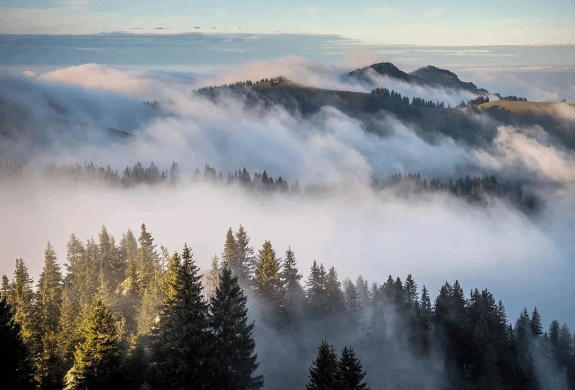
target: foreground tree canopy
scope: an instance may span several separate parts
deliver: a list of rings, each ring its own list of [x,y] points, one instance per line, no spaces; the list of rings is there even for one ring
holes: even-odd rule
[[[509,322],[502,301],[497,301],[489,291],[473,289],[467,297],[458,281],[443,284],[433,303],[425,286],[420,289],[411,274],[404,280],[390,275],[383,284],[371,283],[359,276],[356,281],[340,280],[336,269],[314,261],[303,285],[295,251],[288,247],[282,259],[270,241],[264,241],[257,255],[243,226],[235,233],[231,228],[223,238],[221,258],[213,256],[210,269],[200,271],[188,246],[172,254],[157,244],[144,223],[137,236],[129,230],[117,242],[103,226],[97,240],[83,242],[71,234],[62,273],[55,251],[49,243],[44,254],[44,267],[35,285],[22,258],[16,260],[13,278],[3,277],[0,295],[0,357],[3,385],[16,389],[257,389],[265,387],[277,389],[307,388],[316,389],[421,388],[432,382],[440,389],[520,389],[575,388],[575,341],[568,325],[553,321],[546,332],[537,308],[523,310],[514,324]],[[329,339],[343,352],[339,357]]]

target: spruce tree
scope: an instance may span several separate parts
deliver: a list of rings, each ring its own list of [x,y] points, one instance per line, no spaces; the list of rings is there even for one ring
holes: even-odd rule
[[[34,366],[28,345],[24,341],[20,333],[20,326],[14,319],[14,312],[6,300],[3,292],[0,296],[0,374],[2,387],[8,389],[31,390],[36,389],[35,375]]]
[[[341,282],[339,281],[337,272],[333,266],[332,266],[327,273],[325,287],[326,309],[328,313],[338,315],[344,312],[346,307],[344,294],[341,288]]]
[[[362,368],[360,361],[356,357],[352,348],[345,347],[339,362],[339,374],[340,390],[369,390],[367,383],[363,381],[366,373]]]
[[[318,354],[316,359],[313,363],[309,370],[309,380],[306,386],[307,390],[340,390],[340,375],[338,358],[333,347],[324,340],[318,348]]]
[[[202,296],[202,287],[198,273],[198,269],[193,260],[190,249],[185,245],[182,255],[183,264],[172,264],[175,274],[169,282],[173,295],[168,295],[158,322],[152,331],[152,358],[155,377],[159,386],[168,389],[202,389],[206,381],[207,368],[208,327],[207,316],[207,305]]]
[[[306,310],[310,318],[317,319],[322,317],[326,312],[326,295],[325,291],[326,277],[325,270],[323,265],[318,265],[314,259],[306,285]]]
[[[37,367],[37,379],[41,389],[61,389],[63,385],[62,361],[59,349],[60,314],[62,299],[62,277],[59,266],[56,262],[56,255],[52,247],[49,242],[45,253],[45,260],[44,267],[39,279],[36,309],[37,321],[36,330],[37,334],[35,338],[35,359]]]
[[[288,248],[281,272],[279,274],[279,278],[281,293],[281,305],[285,320],[288,323],[294,324],[296,319],[301,311],[304,301],[304,291],[299,281],[302,277],[298,270],[294,253],[290,248]]]
[[[211,262],[211,267],[205,273],[203,278],[204,282],[204,296],[209,299],[214,295],[217,288],[219,284],[219,278],[220,270],[219,259],[217,255],[213,255]]]
[[[540,337],[543,333],[543,329],[540,316],[538,312],[536,307],[535,307],[532,313],[531,320],[531,334],[536,337]]]
[[[227,232],[224,246],[224,250],[222,254],[222,261],[228,264],[234,275],[238,276],[241,271],[241,267],[239,263],[237,244],[232,230],[230,226]]]
[[[279,278],[280,264],[269,240],[264,242],[262,249],[258,252],[258,257],[255,263],[254,281],[254,288],[261,299],[265,299],[269,302],[275,302],[279,291]]]
[[[122,389],[120,369],[121,357],[121,343],[119,334],[113,314],[100,298],[95,298],[86,317],[83,322],[81,329],[84,341],[76,347],[74,365],[68,372],[66,376],[66,390]]]
[[[36,319],[34,312],[34,293],[32,289],[33,280],[29,275],[28,270],[23,260],[22,258],[16,259],[16,265],[14,273],[14,279],[10,286],[10,292],[6,297],[9,304],[15,308],[15,321],[19,323],[21,328],[21,334],[25,342],[31,346],[34,342]]]
[[[219,285],[210,300],[210,312],[209,323],[213,338],[211,346],[211,358],[209,369],[212,375],[210,388],[221,390],[225,389],[236,390],[260,389],[263,385],[263,379],[262,375],[253,377],[253,372],[258,368],[257,356],[254,352],[255,344],[253,337],[253,330],[254,324],[248,324],[248,312],[246,306],[247,299],[244,295],[239,283],[237,276],[233,276],[228,264],[224,263],[219,276]]]
[[[349,279],[344,282],[345,288],[345,292],[346,304],[348,320],[348,327],[353,330],[358,330],[361,323],[363,319],[363,309],[360,298],[353,283]]]
[[[240,284],[244,286],[244,288],[250,286],[254,263],[254,249],[249,245],[250,239],[247,234],[247,233],[241,224],[235,236],[237,263],[238,268],[237,273]]]

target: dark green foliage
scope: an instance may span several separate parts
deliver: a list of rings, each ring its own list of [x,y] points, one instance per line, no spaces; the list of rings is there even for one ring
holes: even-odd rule
[[[288,248],[281,272],[279,273],[280,291],[280,304],[285,322],[293,326],[302,325],[298,323],[302,320],[301,315],[303,307],[305,295],[302,287],[299,281],[302,277],[298,270],[294,252],[289,248]]]
[[[326,274],[323,265],[318,265],[314,259],[306,286],[306,312],[310,318],[322,318],[327,313],[326,306]]]
[[[251,285],[251,276],[253,271],[254,261],[255,260],[253,247],[249,245],[250,240],[244,227],[241,224],[235,237],[235,243],[237,267],[236,273],[237,273],[239,279],[240,285],[247,287]]]
[[[191,250],[185,245],[182,255],[182,262],[178,265],[177,256],[171,266],[172,278],[168,281],[171,294],[168,295],[156,327],[152,331],[152,358],[154,375],[159,386],[168,389],[196,389],[203,388],[205,382],[208,368],[206,364],[207,359],[208,335],[207,305],[202,296],[202,287],[197,267],[192,259]]]
[[[66,390],[122,389],[120,366],[121,360],[121,347],[119,334],[113,314],[100,298],[96,298],[91,306],[90,310],[81,327],[83,342],[76,347],[74,365],[66,375]]]
[[[307,390],[340,390],[340,378],[338,357],[333,347],[324,340],[318,348],[318,354],[316,359],[309,370],[309,380],[306,386]]]
[[[41,389],[61,389],[63,385],[63,363],[59,348],[59,338],[62,298],[62,277],[59,266],[56,262],[56,255],[49,242],[45,254],[45,264],[38,283],[38,291],[35,311],[36,315],[35,356],[37,379]]]
[[[20,333],[20,325],[14,321],[14,313],[3,294],[0,297],[0,368],[1,386],[6,389],[32,390],[36,388],[34,365],[32,359],[29,349],[23,340]]]
[[[369,390],[367,383],[363,381],[366,373],[362,368],[360,361],[356,358],[355,353],[351,347],[345,347],[339,362],[339,380],[340,384],[339,387],[342,390]]]
[[[258,368],[257,356],[254,352],[255,344],[253,337],[253,330],[254,324],[248,324],[248,315],[246,305],[247,300],[240,287],[237,276],[233,276],[228,264],[224,263],[220,275],[219,285],[210,301],[210,311],[209,324],[213,339],[210,348],[210,357],[209,368],[211,376],[210,383],[210,388],[221,390],[225,389],[237,390],[260,389],[263,385],[263,379],[262,375],[253,377],[253,372]]]
[[[532,313],[531,320],[531,334],[534,336],[538,337],[542,335],[543,333],[543,329],[540,316],[538,312],[536,307],[535,307]]]

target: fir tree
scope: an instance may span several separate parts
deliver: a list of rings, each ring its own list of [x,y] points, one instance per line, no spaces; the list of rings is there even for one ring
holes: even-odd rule
[[[341,288],[341,283],[338,278],[338,275],[334,267],[332,266],[327,273],[325,287],[326,309],[328,313],[337,315],[343,313],[346,307],[344,294]]]
[[[233,276],[228,264],[224,263],[219,278],[219,285],[210,300],[210,315],[209,322],[213,337],[213,342],[211,346],[211,354],[210,371],[213,375],[211,388],[221,390],[225,389],[236,390],[260,389],[263,385],[263,376],[254,377],[253,372],[258,368],[257,356],[254,352],[255,344],[253,337],[253,330],[254,324],[248,324],[248,314],[246,306],[247,299],[244,295],[239,284],[237,276]]]
[[[540,316],[538,312],[536,307],[535,307],[532,313],[531,320],[531,334],[536,337],[540,337],[543,333],[543,329]]]
[[[334,348],[324,340],[318,348],[318,355],[309,370],[309,380],[306,386],[307,390],[340,390],[340,377],[338,357],[337,356]]]
[[[311,318],[321,318],[326,312],[326,294],[325,290],[326,286],[326,275],[323,265],[318,265],[314,259],[306,286],[306,311]]]
[[[219,276],[220,272],[219,259],[217,255],[214,255],[211,261],[211,265],[210,269],[206,271],[203,278],[204,282],[204,296],[208,299],[214,296],[216,290],[219,284]]]
[[[363,306],[362,308],[360,297],[356,290],[355,286],[350,280],[346,280],[344,284],[345,286],[345,291],[346,305],[348,317],[348,324],[349,328],[354,330],[358,330],[361,323],[363,319]]]
[[[3,292],[0,296],[0,376],[2,379],[2,386],[7,389],[32,390],[36,389],[34,365],[30,351],[20,334],[20,326],[14,319],[14,313],[11,307],[7,302]]]
[[[251,281],[251,276],[253,271],[254,261],[255,260],[253,247],[249,246],[250,239],[247,234],[247,233],[241,224],[235,237],[235,245],[237,260],[237,275],[238,275],[240,284],[246,287],[250,285]]]
[[[35,347],[35,359],[37,367],[37,379],[41,389],[61,389],[63,385],[62,361],[59,349],[60,314],[62,298],[62,278],[59,266],[56,262],[56,255],[52,247],[49,242],[45,253],[45,261],[43,270],[38,283],[38,293],[36,309],[37,319]]]
[[[267,300],[269,302],[275,302],[279,291],[279,277],[280,265],[270,241],[265,241],[262,248],[259,252],[258,257],[255,263],[254,282],[254,287],[260,298]]]
[[[298,270],[294,253],[290,248],[288,248],[281,272],[279,274],[279,279],[281,291],[281,304],[285,318],[288,323],[294,324],[295,319],[298,317],[304,302],[304,291],[299,281],[302,277]]]
[[[116,322],[110,309],[106,307],[101,299],[96,298],[90,308],[89,312],[82,325],[81,330],[84,340],[76,349],[74,365],[66,375],[66,390],[117,389],[122,389],[120,372],[121,352],[120,336],[116,326]]]
[[[339,388],[342,390],[369,390],[367,383],[363,381],[366,373],[362,368],[360,361],[356,357],[352,348],[345,347],[339,362],[339,381],[340,383]]]
[[[175,274],[169,282],[173,293],[168,295],[157,324],[152,331],[153,365],[156,379],[159,385],[167,389],[202,389],[206,380],[206,372],[208,368],[206,364],[208,340],[207,305],[201,294],[202,290],[198,269],[193,261],[191,252],[186,244],[182,254],[183,261],[181,265],[173,264]]]
[[[222,258],[223,262],[227,263],[234,275],[239,276],[239,273],[241,273],[241,267],[239,263],[239,259],[237,245],[231,226],[227,232],[224,246],[224,250],[222,254]]]
[[[14,273],[14,278],[10,288],[10,292],[6,297],[9,304],[16,308],[14,317],[15,321],[19,323],[21,328],[21,334],[25,342],[30,345],[33,345],[34,341],[36,321],[34,314],[34,293],[32,289],[33,280],[29,275],[28,270],[23,260],[22,258],[16,259],[16,265]]]

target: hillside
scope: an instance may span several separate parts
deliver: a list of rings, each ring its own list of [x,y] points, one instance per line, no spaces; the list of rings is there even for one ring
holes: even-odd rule
[[[374,84],[373,80],[373,76],[387,77],[393,79],[423,86],[447,88],[458,90],[464,90],[479,95],[484,95],[490,93],[486,90],[478,87],[471,82],[462,82],[457,75],[451,71],[438,68],[430,65],[416,70],[410,73],[406,73],[391,63],[386,62],[384,63],[378,63],[355,70],[346,74],[342,77],[345,81],[353,80],[368,84]]]

